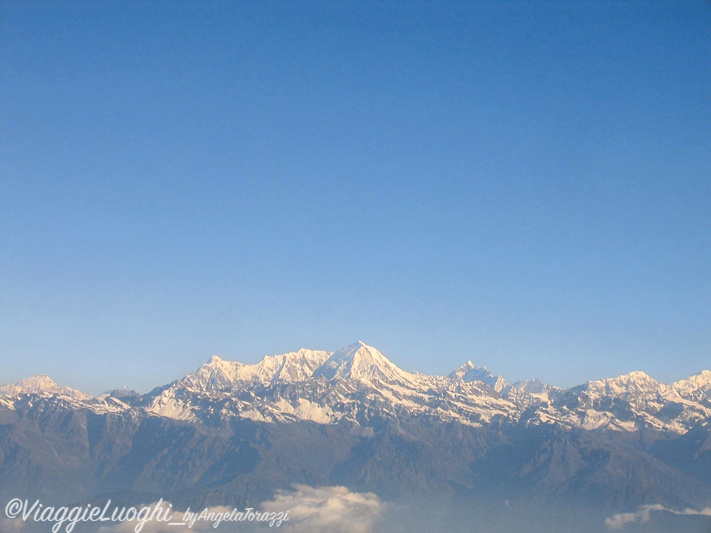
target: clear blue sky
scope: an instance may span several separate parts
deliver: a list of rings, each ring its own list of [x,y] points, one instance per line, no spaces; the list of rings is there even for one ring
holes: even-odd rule
[[[0,5],[0,382],[46,372],[60,383],[96,393],[123,384],[144,391],[193,371],[213,354],[247,362],[304,347],[333,350],[360,339],[375,346],[404,369],[444,375],[469,359],[513,380],[534,377],[565,386],[639,369],[668,382],[711,367],[711,3],[703,1],[603,2],[207,2],[7,2]]]

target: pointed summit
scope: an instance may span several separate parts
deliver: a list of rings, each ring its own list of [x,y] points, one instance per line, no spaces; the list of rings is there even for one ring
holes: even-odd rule
[[[448,376],[449,378],[457,380],[461,379],[468,372],[477,368],[473,363],[473,362],[469,360],[463,365],[452,372]]]
[[[314,372],[314,376],[323,376],[329,379],[337,378],[344,379],[353,379],[369,383],[375,380],[391,383],[397,382],[410,384],[414,382],[413,375],[399,368],[385,357],[381,352],[361,341],[357,342],[334,353]]]
[[[181,382],[193,388],[204,391],[211,390],[218,390],[230,387],[235,381],[239,368],[244,365],[240,363],[227,361],[216,355],[212,355],[208,361],[200,367],[197,371],[186,376]]]

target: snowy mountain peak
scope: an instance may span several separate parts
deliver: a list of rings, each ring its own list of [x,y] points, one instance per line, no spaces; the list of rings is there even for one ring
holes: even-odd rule
[[[239,367],[244,366],[240,363],[227,361],[214,354],[210,359],[195,372],[187,376],[180,382],[192,388],[204,391],[211,390],[219,390],[230,386],[234,383]]]
[[[545,404],[554,399],[562,392],[562,389],[549,385],[537,378],[519,381],[511,385],[507,385],[500,394],[505,398],[515,403],[520,408],[525,409],[535,405]]]
[[[547,384],[536,378],[532,378],[534,379],[522,380],[506,387],[507,391],[516,391],[525,392],[531,394],[536,394],[547,393],[551,391],[560,390],[559,388]]]
[[[78,390],[67,387],[62,387],[56,384],[49,376],[42,374],[23,379],[14,384],[6,383],[0,385],[0,397],[14,397],[23,394],[59,395],[79,400],[85,400],[92,397]]]
[[[54,393],[59,392],[60,388],[49,376],[43,374],[20,380],[16,385],[28,393],[38,393],[45,392]]]
[[[642,388],[644,389],[664,387],[664,385],[653,378],[643,371],[635,371],[613,378],[602,380],[608,387],[622,386],[629,388]]]
[[[501,392],[508,384],[504,378],[494,374],[485,366],[479,367],[475,366],[471,361],[467,361],[465,364],[449,374],[449,378],[453,380],[468,382],[475,381],[481,382],[489,386],[497,392]]]
[[[671,385],[672,390],[684,398],[697,401],[706,400],[711,400],[711,371],[705,370],[697,374],[693,375],[688,378],[676,382]]]
[[[136,397],[141,396],[139,392],[126,386],[121,387],[105,393],[109,396],[116,398],[125,398]]]
[[[273,356],[267,356],[256,366],[260,367],[261,381],[271,381],[300,382],[313,376],[314,372],[331,354],[330,352],[302,348],[296,352],[290,352],[285,354]]]
[[[669,387],[641,371],[635,371],[617,377],[586,382],[586,384],[570,389],[558,397],[558,405],[575,412],[576,423],[587,429],[603,427],[614,427],[618,429],[633,429],[639,424],[662,427],[665,423],[655,417],[671,398]],[[629,412],[633,412],[635,421],[629,420]]]
[[[414,383],[416,380],[414,375],[401,369],[394,364],[375,348],[368,345],[361,341],[348,346],[334,353],[314,372],[314,376],[323,376],[329,379],[335,378],[348,379],[353,379],[370,383],[374,380],[392,383]]]
[[[674,386],[681,384],[687,384],[693,386],[700,387],[711,386],[711,370],[704,370],[699,373],[691,376],[688,378],[679,381],[672,384]]]
[[[279,355],[265,356],[259,363],[250,364],[228,361],[214,355],[201,367],[178,383],[201,391],[228,390],[240,383],[249,383],[254,382],[267,383],[275,381],[285,381],[289,382],[302,381],[312,376],[315,369],[325,361],[330,354],[329,352],[310,350],[303,348],[298,351]]]
[[[408,413],[439,420],[455,421],[479,427],[492,421],[498,423],[551,424],[588,429],[608,428],[618,431],[635,431],[643,426],[680,434],[697,424],[711,420],[711,371],[707,370],[667,386],[639,370],[613,378],[592,381],[565,391],[534,379],[510,384],[484,366],[478,367],[470,360],[447,376],[430,376],[402,370],[374,347],[360,341],[334,352],[302,349],[284,354],[264,356],[257,364],[244,364],[213,356],[194,372],[181,379],[143,395],[129,389],[118,389],[94,398],[58,384],[45,375],[31,377],[14,384],[0,384],[0,406],[11,408],[56,397],[63,405],[105,413],[142,409],[151,414],[181,420],[205,420],[212,424],[236,417],[266,422],[308,420],[324,424],[344,420],[368,428],[373,416],[398,417]]]
[[[634,371],[621,376],[588,382],[584,385],[570,390],[572,391],[580,390],[596,396],[610,396],[624,399],[628,399],[632,397],[642,397],[649,398],[665,393],[668,387],[642,371]]]

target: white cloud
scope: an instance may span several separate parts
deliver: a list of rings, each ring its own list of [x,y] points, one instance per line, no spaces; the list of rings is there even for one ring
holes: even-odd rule
[[[263,510],[276,512],[288,510],[288,522],[284,523],[280,529],[285,532],[342,533],[370,533],[375,523],[382,517],[387,507],[374,493],[358,493],[349,491],[346,487],[310,487],[303,485],[294,485],[294,491],[277,491],[274,500],[262,503]]]
[[[635,513],[621,513],[605,519],[605,524],[609,529],[616,530],[620,530],[624,528],[626,524],[638,522],[644,523],[649,521],[652,511],[664,511],[678,515],[698,515],[711,516],[711,508],[706,508],[702,510],[697,510],[688,508],[680,511],[667,508],[659,504],[641,506]]]
[[[345,487],[311,487],[303,485],[294,485],[292,490],[278,490],[273,500],[265,502],[253,510],[265,516],[286,516],[288,519],[280,523],[273,523],[271,528],[268,521],[258,519],[249,521],[223,521],[215,529],[213,520],[195,520],[192,525],[176,526],[164,521],[146,521],[140,529],[140,533],[176,533],[202,531],[220,531],[224,533],[255,531],[273,531],[287,533],[370,533],[378,520],[382,519],[387,506],[375,494],[351,492]],[[135,520],[108,525],[101,528],[98,533],[137,533],[137,527],[142,525]],[[202,512],[215,515],[222,514],[226,516],[233,512],[235,508],[225,507],[212,507],[194,511],[198,514]],[[173,510],[171,522],[182,522],[184,517],[183,511]],[[163,507],[167,506],[169,502],[163,502]]]

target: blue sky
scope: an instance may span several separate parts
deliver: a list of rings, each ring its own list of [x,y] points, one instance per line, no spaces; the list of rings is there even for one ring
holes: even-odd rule
[[[534,377],[565,386],[639,369],[668,382],[711,367],[711,5],[707,2],[7,2],[0,8],[0,382],[46,372],[60,383],[96,393],[123,384],[145,391],[192,371],[213,354],[247,362],[304,347],[334,350],[360,339],[375,346],[404,369],[443,375],[470,359],[512,380]]]

